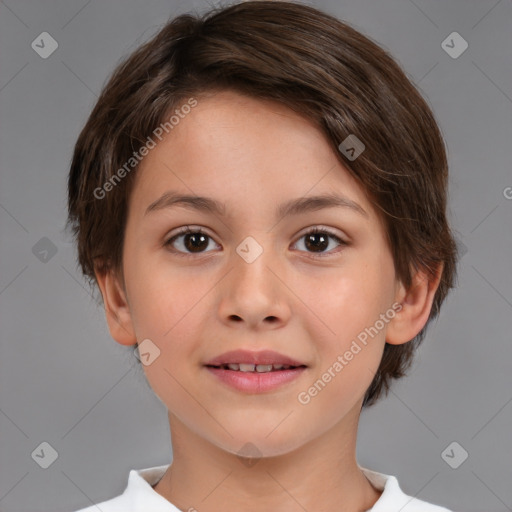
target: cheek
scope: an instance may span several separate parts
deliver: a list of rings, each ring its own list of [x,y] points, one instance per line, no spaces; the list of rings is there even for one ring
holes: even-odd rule
[[[182,362],[199,363],[200,357],[198,353],[207,328],[204,324],[210,317],[211,309],[205,310],[209,293],[216,282],[213,276],[195,277],[176,266],[172,267],[168,262],[158,262],[155,258],[151,265],[141,264],[149,261],[149,257],[133,253],[126,261],[130,286],[129,291],[131,316],[138,342],[148,339],[154,343],[159,351],[159,356],[153,363],[144,367],[147,378],[155,392],[159,395],[173,396],[175,402],[181,395],[179,383],[171,377],[176,376],[181,383],[186,375],[187,368]],[[186,393],[182,398],[187,399]]]
[[[310,383],[311,387],[303,390],[303,399],[310,402],[304,406],[308,414],[323,414],[325,422],[335,421],[339,415],[347,413],[365,393],[371,383],[381,360],[385,342],[385,325],[379,319],[389,306],[387,302],[390,289],[378,266],[357,267],[350,272],[341,272],[337,278],[330,277],[324,281],[318,282],[315,291],[310,292],[308,303],[315,305],[315,312],[321,320],[309,312],[308,317],[313,320],[304,323],[311,339],[315,341],[319,358],[317,369]]]
[[[317,273],[317,275],[301,276],[294,285],[294,289],[304,305],[303,312],[304,324],[309,327],[312,338],[323,338],[325,342],[337,349],[341,349],[367,327],[371,326],[390,305],[389,301],[392,297],[391,275],[383,270],[378,262],[372,265],[361,263],[341,267],[330,272]]]
[[[318,370],[311,383],[314,387],[310,393],[306,390],[305,400],[311,399],[311,410],[326,411],[334,404],[350,409],[364,394],[369,386],[381,361],[385,343],[386,324],[379,319],[390,308],[393,297],[393,281],[392,262],[383,258],[373,257],[369,254],[367,258],[361,257],[356,261],[351,261],[343,268],[310,282],[300,293],[308,293],[305,303],[313,305],[315,315],[308,311],[303,324],[308,331],[309,338],[315,341],[319,358]],[[335,407],[332,411],[333,416],[340,411]]]
[[[148,254],[134,252],[125,261],[127,280],[130,284],[128,291],[130,302],[130,310],[137,338],[153,337],[163,343],[178,329],[182,328],[184,323],[190,325],[189,315],[211,288],[211,278],[203,278],[185,271],[177,265],[172,265],[162,257],[155,258]]]

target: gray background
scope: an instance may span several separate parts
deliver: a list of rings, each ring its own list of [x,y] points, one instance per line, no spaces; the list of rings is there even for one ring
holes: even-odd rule
[[[149,389],[130,352],[110,339],[105,319],[76,267],[74,247],[64,229],[66,214],[66,181],[73,145],[101,89],[117,62],[156,32],[171,15],[208,8],[207,2],[120,0],[6,0],[0,1],[0,91],[1,189],[0,193],[1,261],[0,293],[2,337],[0,365],[0,511],[69,511],[115,496],[124,490],[129,469],[170,463],[171,453],[166,410]],[[512,242],[512,113],[512,1],[423,0],[335,1],[319,0],[310,3],[344,19],[391,51],[431,104],[447,142],[451,174],[449,217],[466,251],[460,263],[458,288],[450,293],[439,320],[433,324],[417,356],[411,376],[395,384],[387,399],[362,414],[358,444],[359,464],[397,477],[405,492],[458,511],[491,512],[512,510],[512,403],[511,340],[512,276],[510,269]],[[461,56],[453,60],[440,45],[452,31],[458,31],[470,46]],[[60,46],[49,58],[43,60],[30,45],[43,31],[49,32]],[[468,459],[455,470],[440,455],[454,440],[469,453]],[[31,455],[45,441],[59,454],[54,463],[44,470]],[[457,446],[451,460],[457,460],[463,452]]]

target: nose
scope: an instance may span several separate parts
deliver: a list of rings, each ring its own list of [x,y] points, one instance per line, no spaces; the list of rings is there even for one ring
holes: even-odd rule
[[[232,257],[232,269],[220,284],[220,299],[218,311],[221,321],[231,327],[254,330],[263,329],[278,329],[288,323],[291,314],[290,305],[291,294],[284,284],[285,280],[276,257],[272,254],[270,249],[265,249],[256,259],[246,258],[234,250]]]

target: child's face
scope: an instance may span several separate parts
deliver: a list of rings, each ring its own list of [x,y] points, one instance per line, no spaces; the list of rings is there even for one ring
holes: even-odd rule
[[[323,135],[310,123],[279,104],[254,100],[229,91],[207,98],[198,97],[198,104],[142,161],[130,200],[123,254],[127,307],[125,330],[134,334],[117,341],[127,344],[149,339],[160,349],[160,355],[144,369],[151,387],[176,419],[193,432],[234,454],[249,441],[265,456],[288,452],[336,427],[352,424],[359,415],[362,399],[379,365],[390,320],[378,322],[397,299],[398,285],[384,230],[362,189],[337,160]],[[213,358],[236,348],[251,351],[273,350],[307,365],[294,379],[270,391],[240,391],[223,382],[204,365]],[[337,194],[359,204],[366,216],[349,207],[330,207],[277,218],[278,207],[288,201],[323,194]],[[183,195],[207,196],[225,205],[225,216],[176,205],[146,212],[148,206],[170,190]],[[171,246],[164,243],[186,226],[201,228],[208,238],[180,236]],[[342,246],[333,238],[303,236],[314,228],[327,229],[349,244]],[[363,344],[357,336],[376,324],[383,327]],[[319,378],[323,383],[318,394],[307,392]],[[251,261],[259,246],[263,252]],[[321,378],[331,367],[331,377]],[[351,361],[343,355],[352,350]],[[250,236],[249,246],[241,243]]]

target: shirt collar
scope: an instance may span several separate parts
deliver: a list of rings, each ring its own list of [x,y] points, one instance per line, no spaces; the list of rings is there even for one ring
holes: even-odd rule
[[[158,493],[153,488],[163,476],[170,464],[157,466],[138,470],[131,470],[129,474],[128,484],[124,494],[131,500],[134,505],[134,510],[150,509],[153,512],[173,512],[177,509]],[[379,491],[382,491],[380,498],[368,512],[389,512],[389,506],[392,505],[395,509],[397,505],[404,506],[412,499],[405,495],[400,488],[396,477],[367,469],[359,466],[360,469],[373,486]]]

